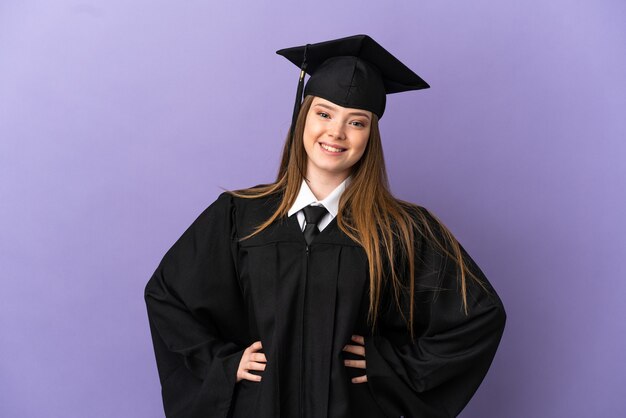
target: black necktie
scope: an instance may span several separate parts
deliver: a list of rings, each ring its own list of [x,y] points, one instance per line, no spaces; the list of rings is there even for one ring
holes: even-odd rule
[[[327,212],[327,209],[323,206],[312,206],[310,205],[303,208],[304,213],[306,221],[306,225],[303,232],[307,245],[311,243],[317,234],[319,234],[319,230],[317,224]]]

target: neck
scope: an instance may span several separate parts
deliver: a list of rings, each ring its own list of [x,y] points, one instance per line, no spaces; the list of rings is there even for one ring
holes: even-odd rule
[[[350,174],[349,172],[339,173],[320,173],[310,169],[307,173],[308,182],[307,183],[312,192],[318,200],[322,200],[327,197],[330,193],[346,179]]]

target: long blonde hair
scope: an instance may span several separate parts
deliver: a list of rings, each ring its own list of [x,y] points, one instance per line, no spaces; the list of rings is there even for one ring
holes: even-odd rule
[[[390,193],[377,117],[372,113],[370,135],[362,158],[352,168],[352,180],[341,196],[337,218],[337,226],[353,240],[362,246],[367,256],[369,267],[369,302],[368,321],[375,330],[385,278],[384,265],[391,270],[388,278],[391,282],[394,299],[407,325],[412,339],[414,338],[415,272],[414,255],[415,231],[434,244],[446,255],[457,263],[457,279],[462,297],[464,313],[468,314],[466,279],[468,275],[488,291],[481,280],[469,269],[458,242],[444,224],[425,208],[396,198]],[[283,194],[277,210],[265,221],[256,227],[253,232],[239,240],[245,240],[259,233],[275,221],[285,216],[297,197],[304,174],[302,169],[306,167],[307,155],[303,143],[303,134],[307,115],[314,96],[306,96],[300,109],[294,131],[294,140],[290,147],[290,135],[287,136],[277,177],[274,183],[257,186],[253,188],[235,190],[226,192],[241,198],[258,198],[278,193]],[[408,286],[403,284],[399,272],[403,270],[393,260],[403,260],[408,263]],[[401,307],[400,295],[403,290],[409,293],[409,318],[405,316]]]

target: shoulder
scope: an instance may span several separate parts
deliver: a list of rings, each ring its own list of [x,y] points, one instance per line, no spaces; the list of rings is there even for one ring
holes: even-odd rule
[[[432,231],[433,234],[440,235],[442,231],[442,227],[445,227],[443,223],[433,211],[422,205],[399,199],[396,199],[397,202],[404,211],[410,218],[414,224],[413,226],[419,231]]]
[[[218,197],[215,204],[223,210],[228,210],[233,224],[238,229],[241,234],[245,235],[250,232],[258,225],[262,224],[274,214],[279,208],[283,196],[282,192],[264,193],[270,185],[260,184],[246,189],[230,190],[222,192]]]
[[[266,196],[258,196],[254,193],[265,187],[269,186],[269,184],[258,184],[249,188],[226,190],[222,191],[214,201],[208,206],[211,207],[215,206],[220,207],[230,206],[241,207],[248,205],[262,204],[273,198],[275,199],[277,194]]]
[[[255,210],[261,207],[274,206],[274,204],[282,199],[282,192],[276,192],[269,194],[263,193],[272,184],[258,184],[249,188],[228,190],[223,192],[218,196],[218,200],[222,199],[227,202],[238,210]]]
[[[411,229],[411,234],[414,246],[413,249],[416,255],[423,260],[430,260],[431,264],[442,265],[449,264],[449,257],[458,252],[458,247],[460,244],[449,228],[445,224],[431,209],[423,205],[405,201],[399,201],[408,217],[406,225]],[[408,231],[400,229],[396,232],[402,234]]]

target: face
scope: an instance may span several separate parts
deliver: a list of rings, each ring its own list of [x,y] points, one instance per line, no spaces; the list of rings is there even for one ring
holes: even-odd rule
[[[322,98],[315,97],[307,114],[303,137],[304,146],[308,157],[307,166],[307,177],[314,176],[328,176],[345,178],[350,174],[352,166],[361,158],[365,150],[369,136],[372,116],[372,112],[359,109],[342,107]]]

